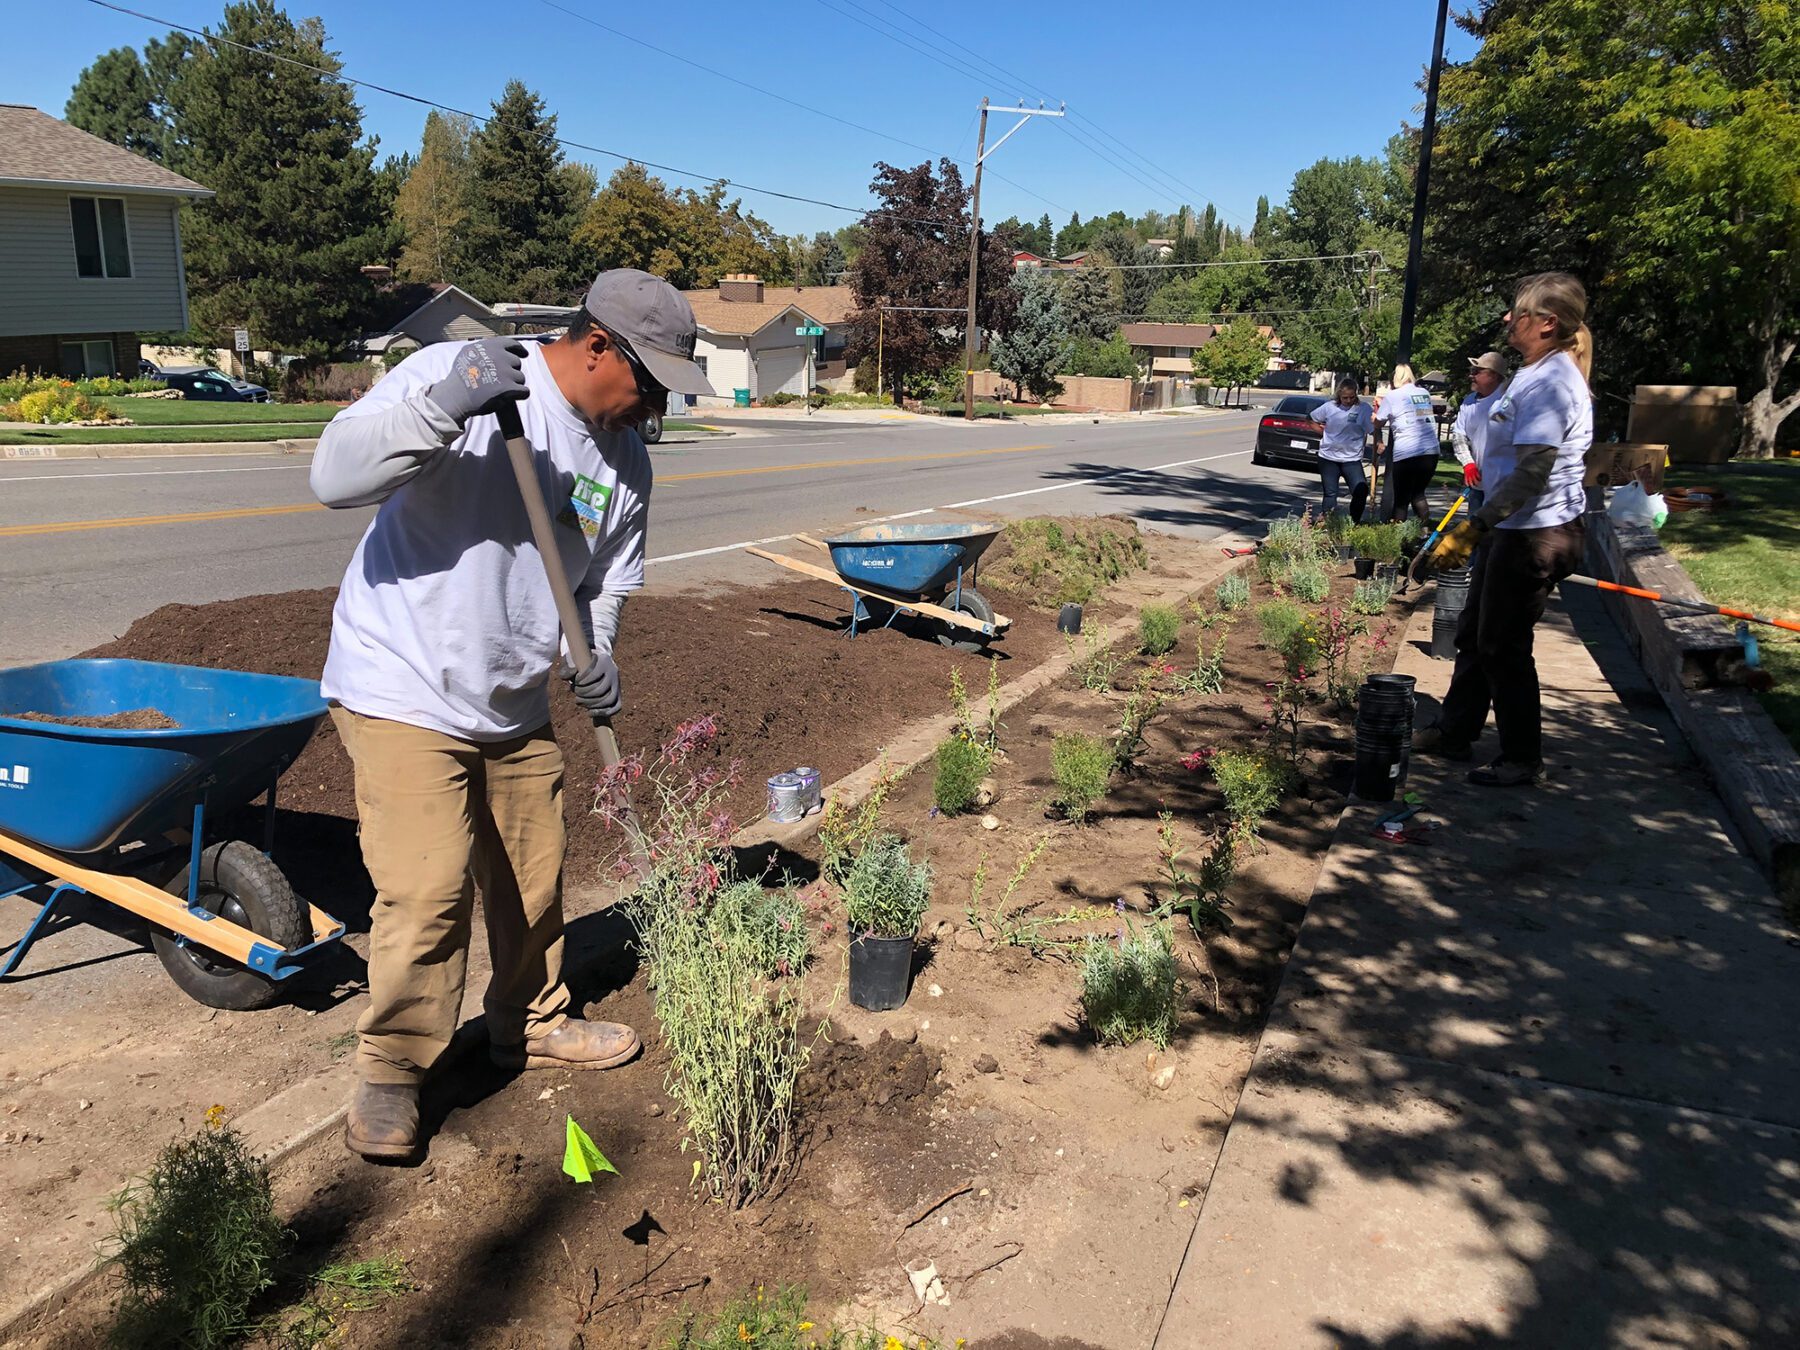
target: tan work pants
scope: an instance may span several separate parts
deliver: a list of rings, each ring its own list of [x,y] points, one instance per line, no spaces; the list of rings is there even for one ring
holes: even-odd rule
[[[561,877],[565,837],[562,803],[564,761],[549,727],[503,742],[477,743],[394,721],[368,718],[335,704],[330,713],[354,765],[363,859],[377,890],[371,924],[369,967],[370,1006],[359,1022],[358,1072],[367,1083],[417,1083],[448,1046],[457,1027],[470,945],[475,884],[480,886],[493,974],[484,1001],[492,1043],[506,1046],[549,1031],[564,1020],[570,996],[562,980],[563,928]]]

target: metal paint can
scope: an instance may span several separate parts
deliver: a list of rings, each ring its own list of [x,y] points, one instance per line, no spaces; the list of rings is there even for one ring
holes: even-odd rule
[[[815,768],[802,766],[792,771],[802,780],[802,795],[804,802],[804,814],[810,814],[822,808],[822,789],[819,771]]]
[[[806,812],[806,805],[803,781],[797,773],[783,772],[770,777],[766,782],[769,819],[779,823],[791,823],[801,820]]]

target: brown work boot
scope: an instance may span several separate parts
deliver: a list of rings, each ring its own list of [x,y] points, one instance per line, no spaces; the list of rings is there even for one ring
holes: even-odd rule
[[[1455,762],[1468,762],[1474,757],[1471,743],[1450,740],[1445,737],[1441,727],[1435,725],[1414,731],[1411,741],[1411,750],[1413,754],[1431,755]]]
[[[346,1147],[367,1159],[403,1159],[412,1156],[419,1149],[419,1087],[415,1084],[382,1084],[359,1082],[348,1111],[345,1129]]]
[[[508,1069],[558,1068],[571,1069],[606,1069],[619,1066],[634,1058],[641,1049],[641,1040],[630,1027],[615,1023],[567,1019],[549,1032],[513,1045],[492,1045],[491,1059],[497,1066]]]

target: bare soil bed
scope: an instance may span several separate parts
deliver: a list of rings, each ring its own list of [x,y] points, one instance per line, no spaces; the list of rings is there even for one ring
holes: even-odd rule
[[[682,1307],[712,1308],[749,1288],[804,1285],[818,1314],[981,1346],[1034,1350],[1147,1345],[1156,1327],[1336,818],[1348,772],[1349,716],[1315,701],[1303,727],[1302,783],[1267,820],[1231,891],[1231,928],[1197,937],[1177,922],[1185,995],[1172,1047],[1099,1047],[1079,1016],[1079,978],[1065,951],[984,939],[966,917],[973,871],[988,858],[988,903],[997,902],[1016,860],[1044,835],[1047,848],[1010,901],[1020,920],[1076,909],[1081,918],[1040,934],[1061,941],[1146,921],[1157,900],[1157,812],[1172,810],[1187,847],[1199,852],[1222,804],[1206,770],[1187,767],[1194,750],[1263,743],[1267,684],[1280,667],[1248,614],[1229,630],[1223,693],[1173,696],[1151,728],[1137,773],[1118,780],[1088,825],[1072,825],[1049,812],[1051,738],[1065,730],[1110,736],[1143,659],[1131,662],[1104,693],[1061,679],[1006,714],[993,827],[933,812],[929,764],[897,785],[882,819],[930,857],[937,879],[907,1007],[874,1015],[847,1004],[841,909],[823,885],[809,1024],[822,1027],[800,1089],[804,1145],[783,1189],[739,1214],[696,1200],[680,1127],[661,1088],[667,1065],[646,991],[623,948],[577,990],[590,1015],[630,1021],[646,1033],[646,1056],[606,1075],[462,1073],[435,1089],[431,1157],[419,1168],[369,1168],[327,1138],[281,1170],[277,1193],[301,1240],[291,1267],[311,1271],[330,1259],[398,1254],[418,1287],[342,1318],[335,1345],[638,1346],[654,1344]],[[626,675],[707,654],[705,709],[720,712],[734,754],[816,763],[828,778],[868,757],[901,716],[943,711],[952,663],[980,690],[980,665],[877,636],[844,646],[807,616],[836,600],[798,586],[751,612],[673,601],[683,623],[621,657]],[[23,1343],[36,1347],[96,1345],[109,1293],[101,1286]],[[560,1174],[565,1115],[575,1116],[621,1170],[579,1187]],[[646,690],[628,738],[642,743],[696,711],[693,691],[676,698]],[[314,745],[292,778],[338,804],[341,751],[333,742]],[[741,669],[759,660],[761,636],[709,641],[702,618],[723,626],[731,615],[780,635],[769,671]],[[950,1306],[917,1308],[904,1266],[929,1258],[943,1279]],[[780,673],[825,665],[834,673],[794,697]],[[1352,662],[1385,671],[1393,653],[1362,641]],[[747,731],[731,713],[766,706],[779,710]],[[1172,659],[1180,671],[1193,666],[1192,623]],[[190,651],[242,664],[246,654],[200,643]],[[1019,636],[1051,646],[1018,605]],[[323,629],[323,596],[304,609]],[[303,1291],[292,1278],[272,1306]]]
[[[162,730],[179,729],[180,724],[158,709],[140,708],[96,716],[58,715],[34,711],[0,712],[0,715],[23,721],[95,729],[132,730]]]

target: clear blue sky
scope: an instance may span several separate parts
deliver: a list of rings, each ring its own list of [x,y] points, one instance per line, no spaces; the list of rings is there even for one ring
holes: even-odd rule
[[[1025,127],[988,162],[983,218],[1094,215],[1215,201],[1227,218],[1246,224],[1261,192],[1280,202],[1295,171],[1323,156],[1377,155],[1402,119],[1417,120],[1435,10],[1433,0],[1384,0],[1376,7],[1323,3],[1204,4],[1116,11],[1089,3],[1005,7],[936,0],[808,0],[758,7],[715,2],[627,5],[582,0],[435,0],[305,0],[288,11],[321,16],[346,74],[482,113],[514,76],[546,97],[563,137],[680,168],[864,208],[873,161],[912,165],[929,155],[972,159],[978,101],[1064,100],[1076,116],[1066,131],[1045,118]],[[1,97],[60,114],[79,71],[109,47],[141,44],[166,28],[75,0],[22,7],[10,22],[12,61]],[[416,149],[426,109],[363,89],[364,125],[387,153]],[[841,211],[744,192],[746,205],[785,233],[835,227],[855,218]],[[218,22],[217,0],[121,0],[132,8],[193,28]],[[845,126],[697,69],[582,21],[577,14],[866,129]],[[575,150],[606,178],[619,161]],[[1451,28],[1449,56],[1466,56],[1471,41]],[[872,30],[885,24],[910,38],[912,48]],[[990,141],[1016,120],[990,117]]]

